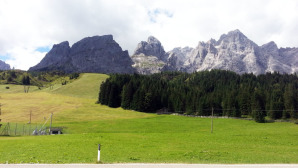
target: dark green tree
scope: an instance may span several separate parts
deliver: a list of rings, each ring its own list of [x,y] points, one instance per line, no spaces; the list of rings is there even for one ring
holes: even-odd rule
[[[121,107],[125,109],[129,109],[131,108],[131,104],[133,100],[133,97],[134,91],[132,82],[130,81],[129,83],[123,86],[121,97]]]
[[[241,115],[250,115],[251,110],[251,106],[250,93],[248,88],[243,88],[241,92],[239,94],[239,105],[241,113]]]
[[[292,117],[290,118],[296,119],[298,117],[297,114],[298,107],[297,94],[297,90],[293,84],[287,84],[286,89],[285,87],[284,98],[284,107],[285,105],[284,117]]]
[[[120,100],[121,102],[120,97],[120,92],[118,86],[116,84],[112,84],[110,89],[109,96],[109,101],[108,106],[111,107],[119,107],[121,103]]]
[[[251,107],[252,111],[253,117],[254,118],[256,122],[263,123],[265,122],[265,115],[266,117],[265,108],[264,95],[261,93],[263,92],[258,89],[255,89],[255,90],[251,99],[252,101],[252,109]]]
[[[278,119],[282,118],[282,115],[284,107],[283,96],[280,85],[279,84],[275,84],[273,87],[273,90],[271,95],[270,104],[270,108],[268,112],[268,116],[272,119]]]
[[[30,77],[27,75],[23,75],[22,80],[22,84],[25,85],[30,85]]]

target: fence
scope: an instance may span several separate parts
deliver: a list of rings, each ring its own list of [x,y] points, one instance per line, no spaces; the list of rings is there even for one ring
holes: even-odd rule
[[[35,124],[11,123],[5,123],[1,122],[2,126],[0,128],[0,135],[5,136],[22,136],[39,135],[48,135],[49,133],[48,128],[41,125]]]

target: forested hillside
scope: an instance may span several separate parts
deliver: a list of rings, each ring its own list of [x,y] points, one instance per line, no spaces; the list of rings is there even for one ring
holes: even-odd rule
[[[70,80],[75,79],[79,77],[79,73],[66,74],[66,73],[59,71],[39,72],[28,72],[20,70],[8,70],[4,71],[0,71],[0,84],[7,84],[26,85],[31,85],[41,87],[50,83],[57,80],[60,80],[61,84],[65,85]]]
[[[168,112],[183,113],[197,115],[207,116],[211,115],[212,107],[214,110],[214,115],[221,116],[239,117],[244,116],[251,116],[258,122],[264,122],[266,115],[272,119],[289,119],[287,118],[297,119],[298,115],[298,78],[296,74],[290,75],[286,74],[272,73],[256,76],[252,74],[247,74],[239,75],[231,71],[218,70],[204,71],[190,74],[178,72],[167,72],[145,76],[137,74],[131,75],[125,75],[115,74],[110,76],[105,82],[101,84],[98,102],[111,107],[121,107],[138,111],[147,112],[155,112],[161,109]]]

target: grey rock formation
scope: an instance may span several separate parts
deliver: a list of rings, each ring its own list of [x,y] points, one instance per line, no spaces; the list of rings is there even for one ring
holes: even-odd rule
[[[183,53],[180,57],[187,58],[183,65],[176,65],[176,68],[188,72],[216,69],[230,70],[240,74],[245,73],[263,74],[264,73],[277,71],[281,73],[292,73],[297,72],[298,56],[298,49],[294,48],[278,49],[277,45],[273,42],[271,42],[260,47],[252,41],[248,39],[245,35],[238,30],[235,30],[221,36],[218,41],[212,39],[207,42],[200,42],[196,48]],[[170,52],[177,54],[182,54],[175,49]],[[175,67],[171,68],[175,70]]]
[[[0,60],[0,70],[10,70],[10,65],[5,63],[4,61]]]
[[[161,42],[159,40],[152,36],[149,36],[146,43],[146,41],[141,41],[138,45],[133,55],[137,55],[144,54],[146,56],[156,56],[159,60],[166,61],[164,48],[163,47],[161,44]]]
[[[137,46],[134,53],[131,57],[134,63],[133,66],[139,74],[149,74],[161,72],[165,65],[167,60],[167,56],[165,53],[164,49],[159,40],[152,36],[150,36],[147,41],[141,41]]]
[[[71,56],[71,62],[75,69],[79,72],[90,72],[111,73],[132,73],[135,71],[132,67],[132,61],[128,54],[128,51],[122,51],[122,50],[118,43],[114,41],[112,35],[104,35],[106,36],[101,36],[87,37],[76,43],[72,46],[70,54]]]
[[[122,51],[122,50],[118,43],[114,41],[112,35],[106,35],[104,36],[100,36],[88,37],[81,40],[76,43],[70,48],[68,42],[64,42],[53,46],[52,50],[48,53],[40,63],[33,67],[28,70],[31,71],[59,70],[64,71],[68,73],[77,72],[85,72],[108,73],[134,73],[135,71],[132,67],[133,62],[132,61],[128,54],[128,51]]]
[[[138,54],[140,55],[135,55],[131,56],[132,59],[134,63],[133,66],[136,69],[137,73],[142,74],[150,74],[157,73],[161,72],[164,66],[165,66],[165,62],[164,62],[160,60],[155,56],[147,56],[142,53]]]
[[[287,65],[291,68],[291,72],[286,72],[289,73],[298,73],[298,48],[280,48],[279,50],[280,58],[279,56],[279,61],[285,64],[286,65]]]
[[[189,59],[191,55],[191,51],[194,49],[189,47],[180,48],[182,47],[178,47],[166,53],[167,57],[166,65],[165,66],[163,69],[165,71],[185,71],[185,69],[184,65],[186,61],[187,60]]]
[[[274,72],[274,71],[282,73],[292,73],[292,69],[290,64],[283,62],[285,61],[281,55],[280,56],[280,52],[274,41],[270,42],[261,46],[261,49],[265,58],[269,58],[267,60],[267,67],[266,72]]]
[[[263,73],[263,62],[258,60],[257,58],[260,54],[259,47],[238,30],[236,30],[223,35],[222,35],[218,41],[216,41],[213,39],[205,43],[204,42],[200,42],[196,49],[193,50],[191,56],[186,63],[187,68],[186,68],[188,72],[216,69],[230,70],[239,73],[251,72],[257,74]]]
[[[69,42],[65,41],[66,42],[61,42],[63,43],[53,45],[52,49],[47,53],[40,63],[35,66],[30,68],[29,71],[47,71],[58,70],[65,71],[65,69],[67,69],[71,70],[72,68],[70,62],[70,55],[69,55],[71,48],[70,50]]]

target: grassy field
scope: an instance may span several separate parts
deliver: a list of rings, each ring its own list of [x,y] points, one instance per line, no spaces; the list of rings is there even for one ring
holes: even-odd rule
[[[52,90],[52,93],[55,93],[70,96],[83,98],[96,99],[98,98],[99,88],[100,85],[102,81],[103,81],[108,77],[107,75],[91,74],[84,74],[83,77],[83,79],[79,80],[75,80],[75,81],[62,87],[57,87],[57,88]]]
[[[40,136],[0,136],[0,163],[95,163],[97,156],[97,145],[102,144],[101,159],[103,163],[139,162],[144,163],[298,163],[298,125],[291,123],[272,123],[260,124],[253,121],[229,119],[214,119],[214,132],[210,134],[210,119],[178,116],[149,114],[115,108],[115,109],[95,104],[98,93],[99,85],[107,76],[96,74],[85,74],[77,80],[64,86],[55,85],[53,89],[45,89],[41,90],[37,88],[28,94],[22,93],[21,86],[10,86],[10,93],[6,90],[4,85],[0,85],[2,116],[3,122],[22,123],[28,123],[30,111],[31,111],[33,124],[43,123],[50,113],[54,114],[54,126],[64,127],[64,135]],[[87,82],[89,87],[85,86]]]

